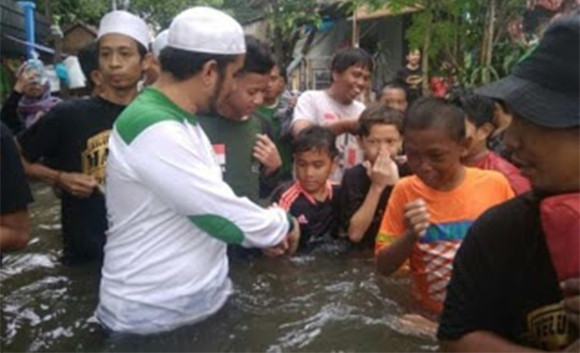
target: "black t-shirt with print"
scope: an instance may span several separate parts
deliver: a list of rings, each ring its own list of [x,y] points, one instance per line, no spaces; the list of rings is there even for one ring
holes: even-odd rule
[[[407,65],[398,71],[396,78],[397,82],[405,87],[407,94],[407,100],[409,105],[422,95],[422,91],[423,73],[420,66],[414,69],[410,69]]]
[[[106,159],[108,154],[108,139],[114,122],[126,106],[114,104],[99,97],[94,97],[62,102],[56,106],[28,130],[18,137],[26,159],[33,162],[40,160],[49,161],[49,165],[58,170],[93,175],[101,184],[105,176]],[[101,259],[107,225],[105,202],[104,196],[101,191],[96,189],[89,198],[78,198],[63,190],[61,209],[64,255],[64,261],[70,263],[84,262]]]
[[[562,304],[563,297],[544,237],[541,225],[539,209],[539,198],[529,192],[491,209],[484,213],[471,227],[454,260],[452,277],[447,290],[447,294],[438,332],[439,340],[456,340],[464,335],[474,331],[490,331],[510,341],[527,346],[550,350],[560,349],[571,343],[579,335],[567,323]]]
[[[371,181],[364,166],[360,164],[345,171],[341,184],[342,188],[339,201],[340,223],[341,232],[348,232],[351,217],[356,213],[363,203],[371,187]],[[373,248],[376,236],[378,232],[387,203],[393,188],[394,187],[386,187],[383,191],[381,195],[372,221],[360,242],[354,245],[357,248]],[[411,174],[407,164],[398,165],[400,178]]]
[[[298,251],[308,251],[327,241],[336,235],[337,223],[337,201],[340,196],[340,187],[337,185],[332,185],[332,194],[324,201],[313,200],[311,197],[307,197],[303,192],[295,192],[295,185],[299,182],[290,182],[279,187],[273,192],[272,201],[282,205],[285,203],[282,199],[287,198],[287,204],[289,202],[288,213],[297,219],[300,226],[301,236]]]
[[[28,184],[28,180],[25,174],[11,131],[4,123],[0,123],[0,134],[1,138],[0,153],[0,214],[6,214],[27,209],[28,204],[33,201],[31,192]]]

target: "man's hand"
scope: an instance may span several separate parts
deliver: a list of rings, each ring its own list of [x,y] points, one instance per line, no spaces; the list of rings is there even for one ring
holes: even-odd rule
[[[300,227],[298,222],[296,218],[292,217],[293,227],[292,232],[289,232],[285,239],[277,245],[263,250],[264,254],[271,257],[278,257],[287,254],[292,255],[297,251],[299,243],[300,235]]]
[[[262,134],[258,134],[256,142],[253,148],[253,157],[257,159],[264,167],[263,173],[266,176],[270,175],[280,168],[282,161],[279,153],[277,149],[275,144],[271,141],[267,135]]]
[[[379,155],[372,166],[368,160],[362,163],[366,167],[367,173],[371,181],[371,185],[382,191],[385,187],[394,185],[399,179],[399,173],[397,165],[391,158],[388,151],[384,150],[379,153]]]
[[[564,301],[564,305],[568,319],[576,328],[580,328],[580,322],[579,318],[580,308],[580,278],[571,278],[566,280],[561,283],[561,287],[565,297]]]
[[[300,225],[298,221],[295,217],[292,217],[293,224],[293,228],[292,232],[289,233],[286,239],[287,239],[288,245],[288,250],[287,250],[289,254],[290,255],[294,254],[298,249],[301,235],[300,229]]]
[[[88,175],[80,173],[70,173],[60,172],[57,177],[56,184],[60,187],[72,194],[74,196],[84,198],[89,197],[93,192],[99,185],[95,177]]]
[[[278,257],[284,255],[288,249],[288,242],[286,237],[280,244],[279,244],[273,247],[267,248],[268,249],[263,249],[262,252],[266,255],[270,257]]]
[[[429,226],[429,216],[425,202],[421,198],[413,201],[406,204],[404,208],[404,221],[407,228],[410,234],[415,237],[416,240],[425,235],[426,231]]]

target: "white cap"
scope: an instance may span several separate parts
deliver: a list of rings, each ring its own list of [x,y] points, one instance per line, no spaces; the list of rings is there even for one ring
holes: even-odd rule
[[[126,11],[121,10],[117,10],[108,13],[101,19],[97,39],[99,39],[105,35],[110,34],[120,34],[125,35],[134,39],[146,48],[149,46],[149,30],[146,23],[140,18]]]
[[[173,20],[170,26],[168,35],[167,46],[178,49],[202,53],[232,55],[246,53],[246,48],[243,30],[240,24],[230,16],[225,13],[209,7],[193,7],[178,14]]]
[[[156,59],[157,58],[158,58],[161,51],[167,44],[168,34],[168,29],[165,29],[156,36],[151,45],[152,52]]]

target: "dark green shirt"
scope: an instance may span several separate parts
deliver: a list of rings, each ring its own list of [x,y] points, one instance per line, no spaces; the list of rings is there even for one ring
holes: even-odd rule
[[[260,203],[259,193],[260,185],[260,165],[258,161],[252,157],[253,147],[256,141],[256,135],[265,132],[261,122],[257,119],[251,117],[244,121],[237,121],[225,118],[218,115],[211,116],[205,115],[199,115],[199,121],[204,131],[208,137],[222,169],[224,181],[231,187],[236,195],[240,197],[247,197],[254,202]]]
[[[282,165],[277,174],[280,181],[287,181],[293,179],[292,174],[293,165],[292,150],[290,139],[290,137],[282,138],[281,129],[282,124],[280,118],[276,113],[278,112],[279,106],[272,108],[273,107],[260,106],[254,114],[260,116],[268,122],[271,130],[271,135],[270,137],[275,144],[282,160]]]

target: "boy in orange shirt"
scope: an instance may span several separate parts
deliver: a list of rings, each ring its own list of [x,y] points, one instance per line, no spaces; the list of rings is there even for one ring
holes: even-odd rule
[[[450,277],[453,258],[471,223],[482,213],[489,208],[513,197],[514,193],[505,177],[497,172],[464,167],[461,163],[461,156],[465,154],[467,145],[465,137],[465,117],[461,109],[440,99],[430,98],[420,98],[409,110],[404,127],[404,137],[409,166],[415,175],[401,179],[394,187],[376,239],[375,250],[378,271],[387,276],[393,273],[408,259],[413,280],[412,295],[424,309],[435,314],[440,313],[445,295],[445,289]]]

